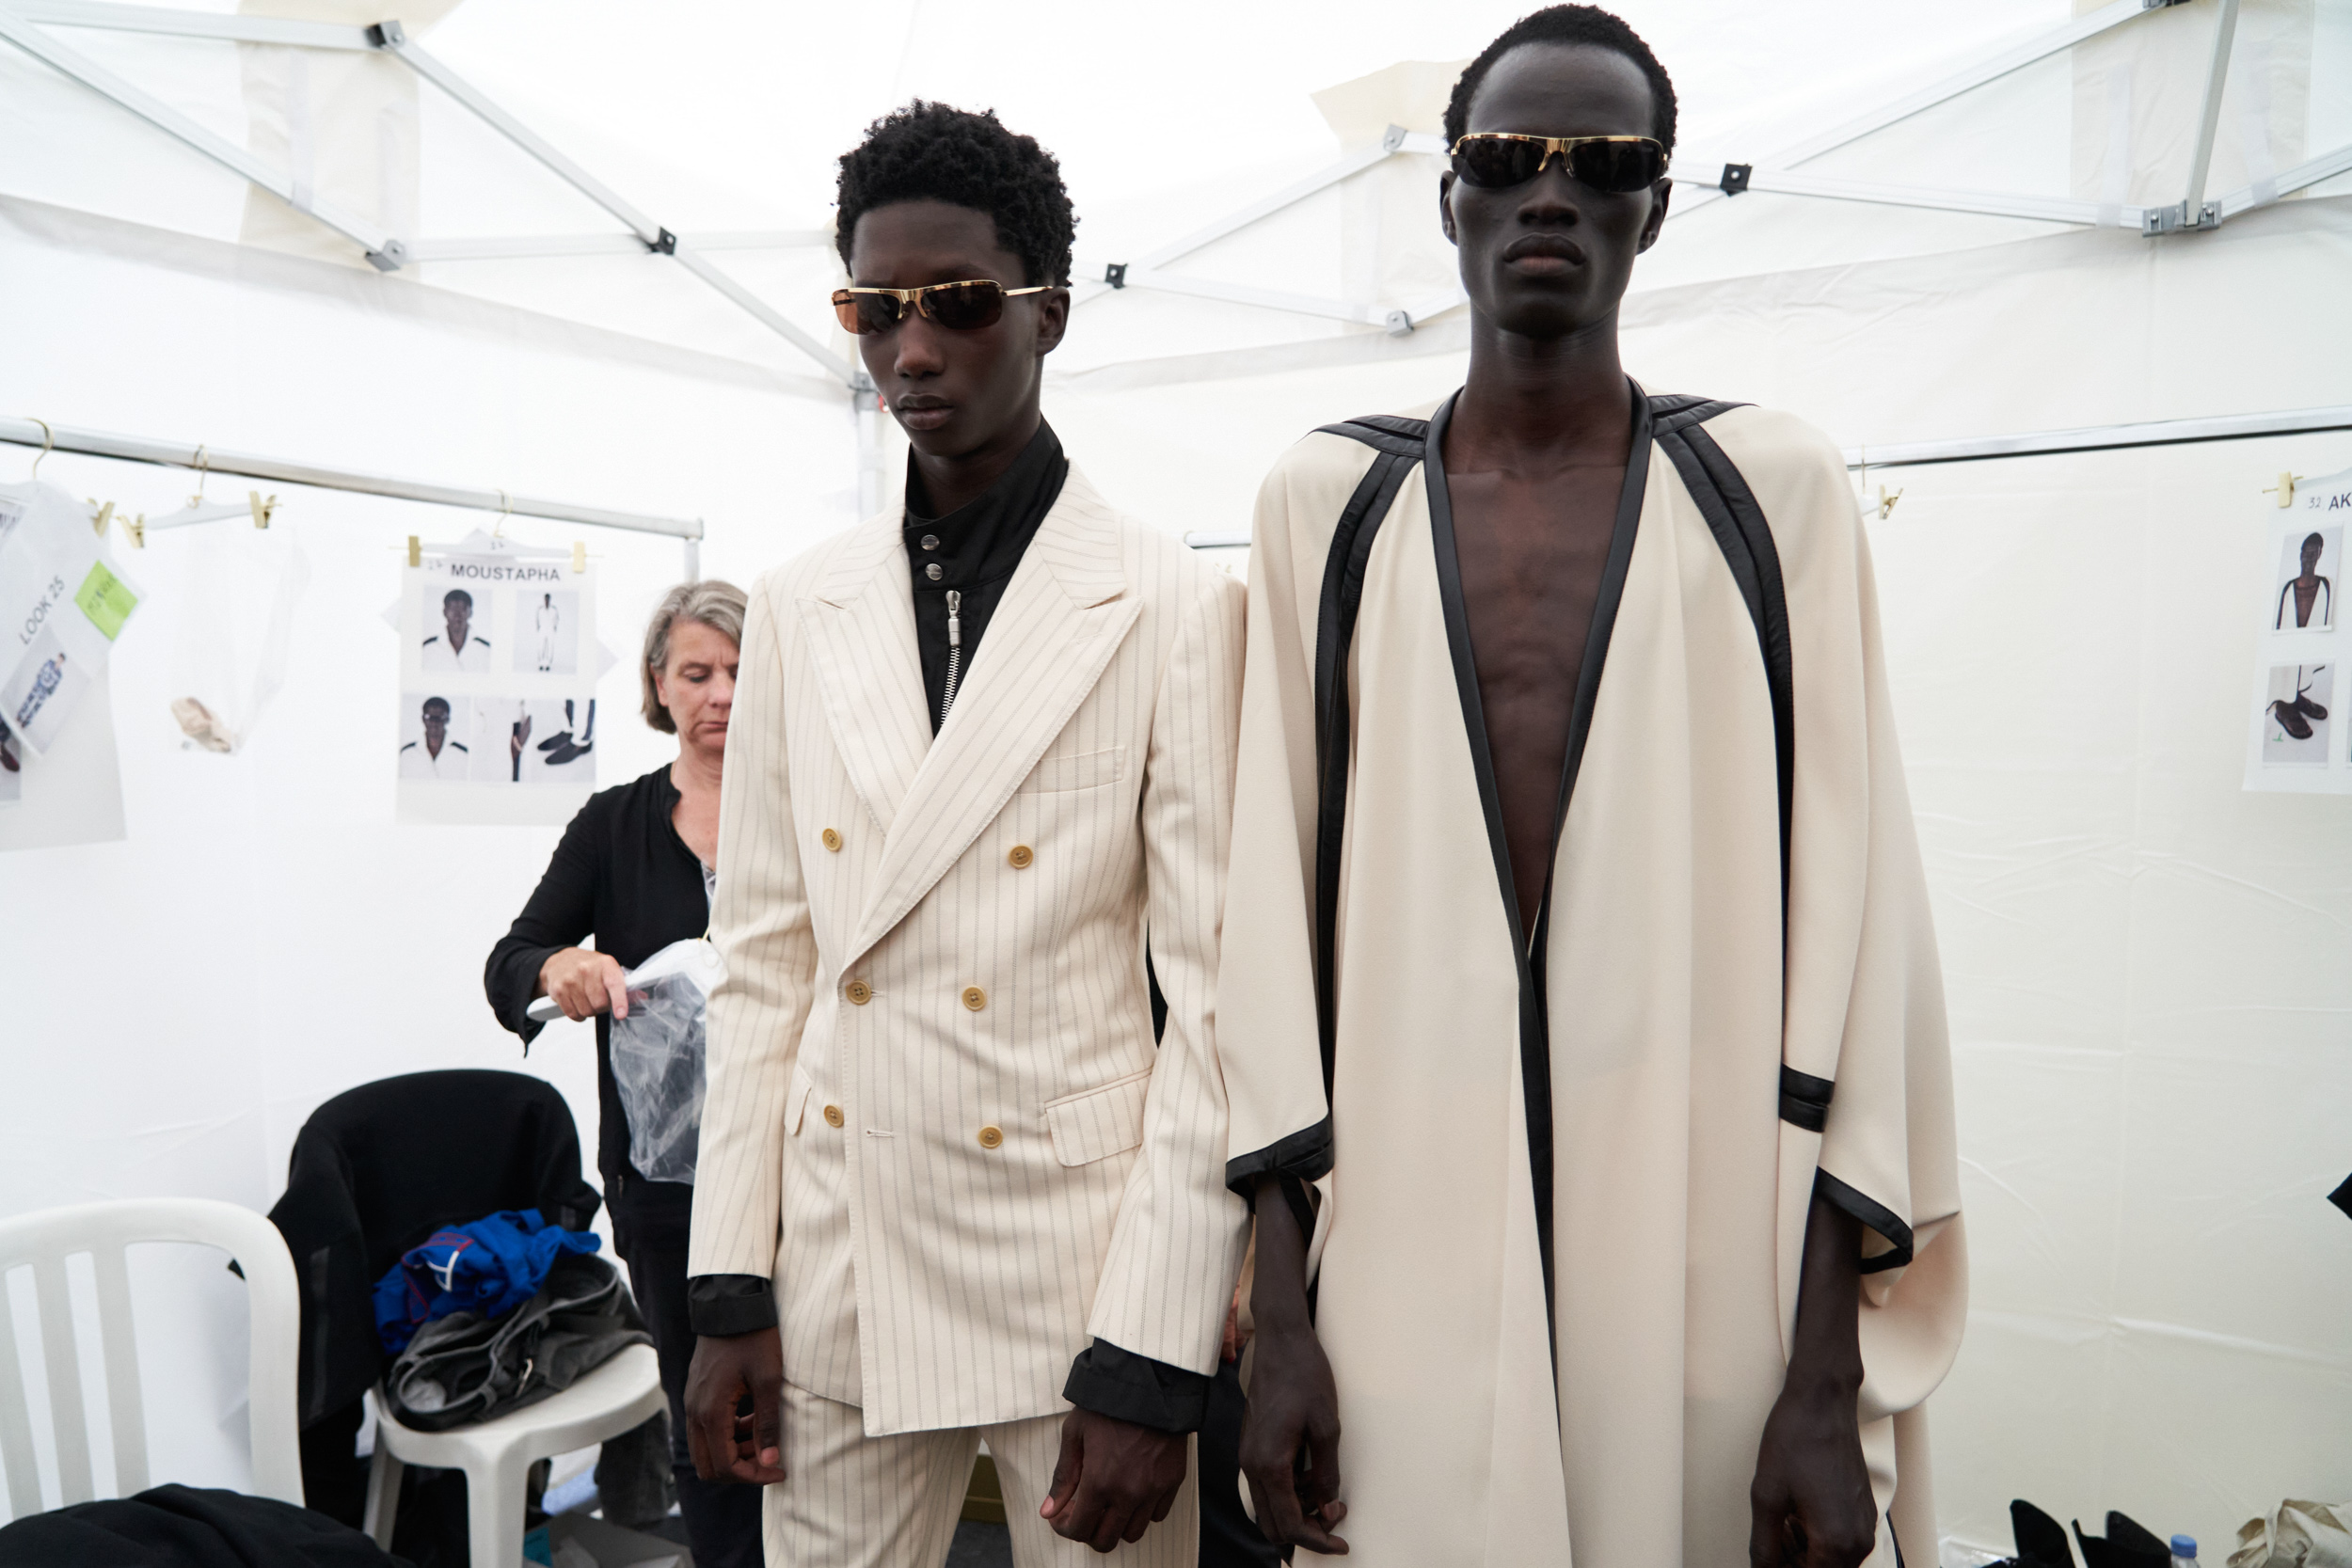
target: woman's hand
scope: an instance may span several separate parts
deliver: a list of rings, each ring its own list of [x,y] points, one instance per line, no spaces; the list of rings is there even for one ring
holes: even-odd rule
[[[549,956],[542,966],[536,994],[554,998],[567,1018],[577,1022],[609,1010],[615,1019],[628,1017],[628,1002],[623,967],[609,955],[575,947],[565,947]]]

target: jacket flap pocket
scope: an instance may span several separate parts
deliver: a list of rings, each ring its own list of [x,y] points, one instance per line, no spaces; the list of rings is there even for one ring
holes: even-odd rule
[[[1125,746],[1117,746],[1090,752],[1046,756],[1040,761],[1019,788],[1025,793],[1073,791],[1117,782],[1125,775]]]
[[[1144,1110],[1152,1072],[1149,1069],[1115,1082],[1048,1102],[1044,1110],[1056,1156],[1064,1166],[1080,1166],[1135,1148],[1142,1143]]]
[[[813,1090],[813,1085],[797,1061],[787,1091],[785,1112],[785,1131],[788,1136],[798,1136],[801,1131],[806,1104]]]

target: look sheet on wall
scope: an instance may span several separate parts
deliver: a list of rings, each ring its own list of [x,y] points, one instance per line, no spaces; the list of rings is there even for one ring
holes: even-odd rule
[[[81,700],[104,670],[113,644],[141,599],[115,566],[85,507],[55,486],[37,483],[0,485],[0,623],[8,628],[7,643],[0,647],[0,720],[8,733],[0,769],[12,775],[53,748]]]
[[[2352,521],[2352,469],[2294,484],[2288,508],[2266,507],[2261,556],[2265,586],[2258,633],[2244,788],[2251,791],[2352,794],[2352,717],[2344,710],[2352,694],[2342,656],[2344,611],[2339,609],[2345,537]]]
[[[595,639],[596,569],[575,570],[570,553],[515,546],[477,534],[405,570],[398,624],[403,641],[396,759],[401,820],[453,823],[564,822],[596,785],[596,680],[607,661]]]

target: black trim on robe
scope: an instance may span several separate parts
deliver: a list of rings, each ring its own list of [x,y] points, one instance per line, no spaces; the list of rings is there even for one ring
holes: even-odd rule
[[[1756,627],[1774,720],[1779,814],[1782,916],[1785,954],[1791,863],[1794,750],[1793,683],[1791,642],[1783,578],[1769,522],[1741,474],[1714,439],[1694,421],[1732,405],[1700,405],[1680,417],[1691,421],[1659,436],[1659,445],[1669,454],[1714,536],[1748,607]]]
[[[1780,1118],[1804,1131],[1819,1133],[1824,1131],[1827,1114],[1834,1095],[1834,1081],[1798,1071],[1784,1065],[1781,1069],[1779,1111]]]
[[[1226,1171],[1226,1186],[1254,1207],[1256,1183],[1261,1177],[1270,1175],[1294,1178],[1303,1181],[1314,1181],[1329,1172],[1333,1162],[1332,1118],[1327,1115],[1314,1126],[1288,1135],[1262,1148],[1228,1161]]]
[[[721,1274],[691,1276],[687,1294],[690,1323],[697,1336],[726,1338],[777,1327],[779,1319],[771,1280],[756,1275]]]
[[[1201,1426],[1213,1380],[1211,1375],[1194,1372],[1131,1353],[1099,1338],[1074,1359],[1062,1396],[1072,1404],[1104,1416],[1169,1433],[1191,1433]]]
[[[1869,1274],[1909,1265],[1915,1254],[1913,1229],[1889,1210],[1826,1170],[1817,1170],[1816,1193],[1889,1242],[1892,1250],[1861,1259],[1860,1273]]]

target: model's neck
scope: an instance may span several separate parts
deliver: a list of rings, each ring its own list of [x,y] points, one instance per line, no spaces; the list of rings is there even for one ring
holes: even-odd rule
[[[1516,456],[1622,460],[1630,438],[1631,412],[1625,374],[1618,355],[1614,310],[1607,318],[1562,337],[1538,339],[1505,331],[1487,320],[1473,316],[1469,376],[1454,415],[1447,445],[1506,465]]]
[[[920,475],[932,517],[946,517],[980,497],[1008,472],[1034,437],[1041,421],[1041,411],[1034,389],[1024,409],[995,436],[972,451],[953,456],[929,456],[917,450],[912,456],[916,472]]]

